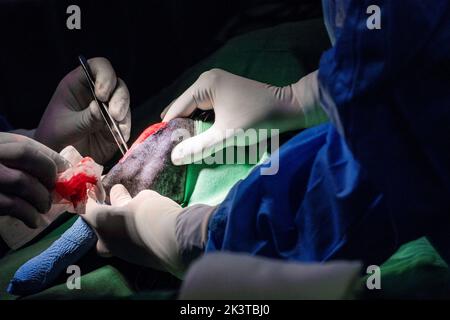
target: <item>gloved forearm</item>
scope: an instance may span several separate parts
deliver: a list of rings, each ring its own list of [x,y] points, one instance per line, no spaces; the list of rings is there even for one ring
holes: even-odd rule
[[[302,123],[298,125],[304,128],[308,128],[327,121],[328,117],[324,110],[321,106],[319,100],[318,71],[315,71],[302,78],[297,82],[284,88],[286,90],[292,90],[292,94],[293,100],[292,107],[297,110],[301,117],[299,118]]]
[[[238,299],[304,299],[308,300],[315,299],[351,299],[360,287],[359,279],[361,263],[356,261],[334,261],[326,263],[300,263],[247,255],[242,253],[222,253],[207,254],[193,264],[187,273],[181,289],[179,298],[183,300],[210,299],[221,300]]]
[[[275,86],[246,78],[218,69],[213,69],[202,74],[196,82],[168,107],[163,114],[163,121],[167,122],[178,117],[186,117],[192,114],[196,109],[207,110],[213,109],[215,114],[214,124],[207,131],[183,141],[174,148],[171,155],[173,164],[178,165],[195,162],[208,156],[224,147],[225,143],[235,143],[234,138],[241,130],[256,129],[275,129],[281,132],[306,128],[324,121],[326,117],[318,102],[317,72],[307,75],[295,84],[283,87]],[[250,145],[258,141],[249,141]]]

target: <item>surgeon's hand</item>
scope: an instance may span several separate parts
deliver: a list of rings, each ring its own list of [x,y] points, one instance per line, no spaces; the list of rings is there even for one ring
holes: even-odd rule
[[[123,185],[116,185],[111,189],[110,196],[111,205],[103,205],[96,203],[93,199],[89,199],[86,208],[86,213],[82,216],[90,226],[94,228],[98,236],[97,250],[100,255],[106,256],[113,255],[132,263],[148,266],[159,270],[168,271],[175,275],[180,277],[184,271],[179,252],[175,234],[176,218],[182,209],[177,203],[166,197],[162,196],[155,191],[147,190],[141,192],[133,199]]]
[[[99,108],[93,98],[86,79],[81,67],[78,67],[63,78],[56,90],[35,133],[35,139],[55,150],[60,151],[68,145],[72,145],[84,156],[89,156],[99,163],[104,163],[112,157],[118,148],[101,115]],[[125,139],[129,139],[131,124],[131,116],[129,108],[129,92],[124,82],[117,77],[109,61],[104,58],[92,58],[88,62],[95,79],[95,94],[99,100],[108,103],[110,113],[117,123]]]
[[[64,171],[70,166],[64,158],[54,151],[47,147],[29,138],[20,135],[8,133],[0,133],[0,215],[7,215],[15,217],[21,220],[28,226],[32,228],[38,227],[41,219],[40,214],[46,213],[50,209],[52,201],[51,192],[54,187],[57,173]]]
[[[312,73],[293,85],[278,87],[255,81],[235,75],[219,69],[213,69],[202,74],[196,82],[162,113],[163,121],[168,121],[178,117],[188,117],[196,108],[204,110],[214,109],[215,115],[215,122],[210,129],[194,137],[185,140],[176,146],[172,153],[172,162],[177,165],[194,162],[213,153],[223,147],[223,142],[235,135],[236,129],[261,128],[279,129],[281,132],[296,129],[309,127],[325,120],[326,116],[318,102],[317,72]]]

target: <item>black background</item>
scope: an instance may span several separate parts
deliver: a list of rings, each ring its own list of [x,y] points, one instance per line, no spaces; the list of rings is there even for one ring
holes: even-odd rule
[[[320,0],[251,0],[226,0],[222,1],[200,0],[160,0],[138,1],[98,0],[71,1],[61,0],[2,0],[0,4],[0,112],[17,128],[35,128],[59,81],[70,71],[77,66],[77,55],[82,54],[87,57],[104,56],[111,61],[119,77],[124,79],[130,90],[132,108],[137,106],[169,84],[184,70],[212,52],[231,37],[241,33],[290,21],[294,21],[321,16]],[[81,7],[81,30],[70,30],[66,29],[67,6],[75,4]]]

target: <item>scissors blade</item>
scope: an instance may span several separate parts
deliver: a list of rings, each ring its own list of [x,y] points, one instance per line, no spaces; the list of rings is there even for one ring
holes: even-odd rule
[[[80,55],[79,60],[85,75],[93,97],[96,102],[98,106],[103,119],[106,123],[108,128],[112,135],[120,151],[123,156],[128,151],[128,147],[126,142],[119,128],[109,112],[106,104],[101,101],[99,101],[95,94],[95,85],[90,68],[85,57]]]

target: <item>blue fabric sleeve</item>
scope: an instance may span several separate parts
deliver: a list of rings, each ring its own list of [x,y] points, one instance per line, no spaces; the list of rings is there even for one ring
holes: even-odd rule
[[[321,102],[334,125],[345,138],[351,151],[379,190],[385,195],[388,210],[395,216],[396,224],[403,227],[399,229],[399,239],[403,239],[415,232],[434,234],[442,227],[448,233],[450,205],[450,110],[450,79],[449,75],[450,57],[450,1],[438,0],[431,2],[418,0],[402,1],[378,0],[352,0],[348,6],[345,22],[336,39],[335,46],[324,54],[320,63],[319,74]],[[370,5],[377,5],[381,10],[381,29],[370,30],[366,24],[369,14],[365,13]]]
[[[344,140],[331,124],[324,124],[304,131],[283,145],[279,153],[279,172],[274,175],[261,175],[260,167],[256,167],[245,180],[241,181],[233,187],[210,221],[207,252],[224,251],[244,252],[254,255],[259,255],[286,260],[293,260],[305,262],[326,261],[334,259],[354,259],[361,260],[366,264],[379,264],[389,257],[398,246],[395,229],[390,215],[386,210],[382,195],[373,188],[364,171],[353,157]]]
[[[324,20],[325,24],[331,43],[334,45],[336,41],[343,29],[347,12],[348,6],[351,0],[322,0],[322,4]]]

